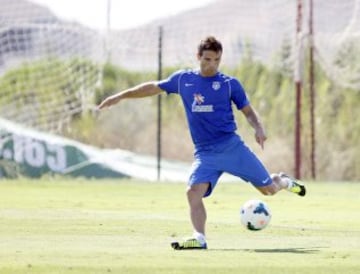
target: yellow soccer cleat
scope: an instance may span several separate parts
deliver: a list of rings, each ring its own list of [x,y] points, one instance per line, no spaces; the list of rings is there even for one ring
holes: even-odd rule
[[[171,247],[176,250],[197,249],[207,249],[207,243],[201,244],[197,239],[191,238],[181,242],[173,242],[171,243]]]
[[[295,179],[286,174],[282,172],[278,175],[282,178],[284,178],[288,180],[291,184],[288,189],[289,191],[299,195],[300,196],[305,196],[306,194],[306,190],[305,186]]]

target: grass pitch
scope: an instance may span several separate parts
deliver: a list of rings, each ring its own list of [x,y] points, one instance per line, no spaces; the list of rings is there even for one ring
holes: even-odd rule
[[[133,274],[138,273],[205,273],[239,273],[294,274],[299,273],[328,274],[337,273],[360,274],[360,183],[307,183],[308,195],[302,198],[284,191],[272,197],[264,197],[249,185],[242,183],[219,183],[212,196],[205,200],[208,211],[208,250],[176,251],[171,249],[170,242],[191,235],[185,192],[185,183],[152,183],[130,180],[89,181],[83,180],[24,180],[14,181],[1,180],[0,185],[0,273],[4,274],[103,273]],[[268,203],[273,215],[271,223],[265,230],[256,232],[248,231],[240,225],[239,210],[242,203],[251,198],[259,198]]]

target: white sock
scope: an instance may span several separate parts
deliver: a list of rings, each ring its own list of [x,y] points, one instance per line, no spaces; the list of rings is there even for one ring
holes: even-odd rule
[[[293,181],[289,178],[281,178],[281,180],[284,180],[287,184],[287,188],[288,190],[292,188],[293,186]]]
[[[281,189],[285,189],[290,190],[293,185],[291,180],[290,179],[285,177],[281,177],[279,174],[275,173],[271,174],[271,176],[274,183],[278,185]],[[277,179],[278,178],[280,179]]]
[[[205,244],[206,243],[206,239],[205,235],[199,232],[195,231],[193,234],[193,237],[198,240],[201,244]]]

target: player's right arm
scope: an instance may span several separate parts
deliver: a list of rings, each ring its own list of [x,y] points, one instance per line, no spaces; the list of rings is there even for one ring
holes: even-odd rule
[[[154,81],[152,82],[146,82],[125,90],[121,91],[110,96],[106,98],[98,105],[98,109],[102,109],[118,103],[120,101],[124,99],[131,98],[141,98],[151,96],[158,94],[159,94],[164,91],[162,89],[158,87],[158,82]]]

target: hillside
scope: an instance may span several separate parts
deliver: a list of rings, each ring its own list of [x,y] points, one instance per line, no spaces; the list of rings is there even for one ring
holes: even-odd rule
[[[111,62],[130,68],[154,68],[157,63],[153,61],[157,54],[159,26],[163,26],[163,62],[165,66],[177,64],[192,64],[195,50],[199,40],[206,35],[211,34],[220,38],[223,42],[225,47],[224,57],[224,63],[230,66],[237,65],[249,44],[254,58],[268,64],[274,62],[274,57],[281,49],[284,43],[288,43],[295,48],[297,7],[296,1],[280,0],[275,1],[261,0],[216,0],[206,6],[174,15],[170,17],[157,20],[138,28],[121,31],[113,30],[111,37]],[[334,0],[318,0],[313,3],[315,43],[317,50],[317,54],[330,63],[341,46],[341,38],[351,38],[357,34],[360,29],[359,23],[360,12],[355,2],[351,0],[338,1]],[[309,31],[309,10],[308,1],[304,1],[304,5],[302,13],[302,38],[305,46],[307,42],[307,35]]]
[[[49,56],[63,58],[83,56],[97,61],[102,60],[102,46],[98,46],[102,40],[101,36],[95,31],[76,23],[67,21],[57,17],[47,8],[29,1],[23,0],[0,0],[0,75],[10,69],[26,61],[44,58],[49,58]]]
[[[1,9],[0,14],[0,40],[4,46],[8,40],[23,40],[32,47],[25,53],[29,57],[42,55],[46,44],[47,50],[55,48],[59,51],[54,54],[69,53],[86,56],[101,62],[109,60],[114,64],[122,66],[126,68],[139,70],[148,69],[152,70],[157,68],[157,64],[159,33],[159,26],[163,27],[163,66],[185,65],[194,65],[194,53],[199,40],[206,35],[216,35],[224,44],[225,51],[223,56],[224,64],[231,66],[237,65],[247,50],[251,50],[253,58],[267,64],[274,65],[276,57],[285,44],[291,45],[292,59],[295,55],[296,21],[297,10],[296,1],[280,0],[273,1],[263,0],[215,0],[202,7],[180,13],[154,21],[137,28],[119,31],[114,28],[105,39],[102,34],[81,25],[58,18],[46,7],[24,0],[0,0]],[[360,28],[360,9],[357,1],[349,0],[319,0],[314,2],[314,20],[315,44],[317,51],[317,58],[330,67],[333,63],[336,55],[349,39],[357,39]],[[302,40],[305,47],[307,43],[309,12],[308,1],[304,1],[302,16]],[[26,28],[25,34],[16,32],[15,37],[8,29]],[[46,37],[38,31],[51,26],[53,33],[46,33]],[[4,50],[0,46],[0,64],[5,63]],[[348,78],[346,73],[341,72]]]
[[[28,22],[37,23],[60,23],[61,21],[46,7],[32,3],[32,2],[24,0],[0,0],[1,9],[0,10],[0,21],[2,26],[6,24],[15,23],[13,22],[20,23],[30,23]]]

